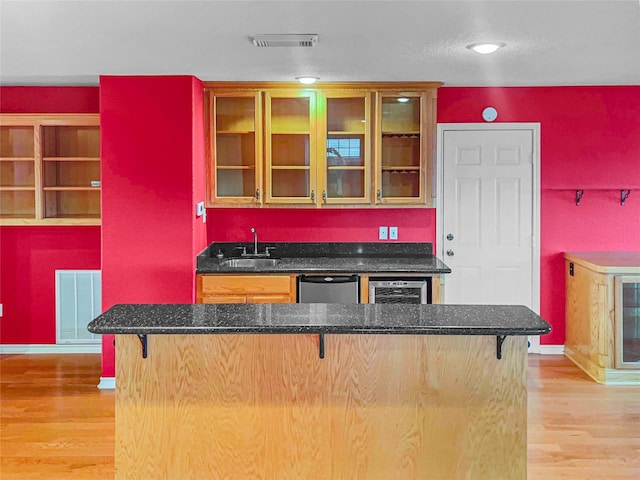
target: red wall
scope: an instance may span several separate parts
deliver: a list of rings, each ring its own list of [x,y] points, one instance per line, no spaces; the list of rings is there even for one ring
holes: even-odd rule
[[[3,317],[0,323],[0,344],[55,344],[55,269],[100,269],[100,227],[74,227],[70,226],[50,227],[29,227],[11,226],[0,228],[0,302],[4,306]],[[100,90],[96,87],[0,87],[0,113],[99,113],[98,99]]]
[[[399,226],[399,241],[414,242],[435,242],[435,209],[348,209],[315,210],[305,209],[246,209],[208,209],[208,231],[209,241],[252,241],[251,227],[256,227],[261,241],[320,242],[378,242],[378,226]]]
[[[204,197],[203,149],[201,132],[202,94],[199,82],[191,77],[167,77],[164,87],[145,85],[151,79],[139,77],[144,89],[126,88],[121,97],[102,91],[103,115],[109,115],[114,126],[131,124],[134,128],[120,127],[112,142],[114,149],[123,138],[122,164],[112,166],[112,174],[123,182],[114,192],[114,206],[137,208],[147,206],[116,226],[115,239],[120,238],[120,246],[102,259],[118,263],[118,257],[135,246],[137,255],[117,267],[140,282],[136,293],[124,289],[120,294],[110,293],[114,303],[128,301],[148,294],[155,301],[191,301],[192,291],[185,293],[191,281],[182,276],[187,260],[193,265],[192,253],[208,242],[240,239],[250,240],[249,228],[256,227],[263,241],[376,241],[378,225],[399,225],[401,241],[435,241],[435,209],[312,210],[304,209],[209,209],[206,233],[199,219],[183,217],[182,207],[193,213],[193,203]],[[498,122],[539,122],[541,126],[541,163],[542,176],[541,217],[541,313],[555,328],[541,343],[561,345],[564,341],[564,271],[561,252],[581,250],[640,250],[640,86],[623,87],[524,87],[492,88],[442,87],[438,95],[438,121],[442,123],[481,122],[481,110],[490,104],[499,110]],[[96,227],[2,227],[1,236],[0,296],[5,306],[1,340],[6,343],[43,343],[37,332],[51,332],[54,321],[52,271],[56,268],[99,268],[95,255],[100,249]],[[98,89],[94,87],[1,87],[0,106],[3,112],[98,112]],[[619,205],[619,191],[587,191],[579,207],[575,207],[574,191],[552,189],[606,187],[634,188],[624,208]],[[178,163],[181,169],[188,155],[196,161],[189,167],[194,181],[189,194],[175,191],[175,184],[188,182],[188,174],[168,175]],[[146,243],[139,238],[149,225],[149,214],[158,220],[150,235],[154,241]],[[162,280],[178,271],[179,294]],[[180,261],[165,256],[160,266],[154,253],[176,253],[180,250]],[[175,226],[184,224],[193,229],[191,236],[185,235]],[[51,302],[34,302],[37,295],[50,297]],[[40,277],[45,284],[34,285],[32,277]],[[144,187],[149,178],[156,182],[153,188]],[[177,247],[188,240],[189,248]],[[142,202],[132,200],[139,194]]]
[[[565,337],[563,252],[585,250],[640,250],[640,86],[624,87],[519,87],[495,88],[441,87],[438,93],[438,123],[482,123],[481,114],[484,107],[491,105],[499,111],[498,122],[535,122],[541,124],[541,315],[553,325],[553,332],[540,340],[544,344],[563,344]],[[208,230],[209,241],[251,240],[249,228],[255,225],[264,241],[376,241],[378,225],[399,225],[401,241],[436,241],[435,209],[318,210],[264,209],[210,210]],[[559,187],[572,188],[614,187],[635,189],[623,208],[619,203],[619,190],[587,191],[580,206],[575,206],[575,190],[551,190]]]
[[[481,122],[481,110],[488,105],[494,106],[498,112],[498,122],[540,122],[541,128],[541,315],[553,325],[553,332],[540,340],[544,344],[563,344],[565,339],[565,292],[563,252],[591,250],[640,250],[640,86],[624,87],[440,88],[438,98],[438,123]],[[586,191],[580,206],[575,205],[575,189],[612,187],[617,190]],[[621,187],[635,189],[623,207],[619,203]],[[574,190],[554,190],[562,187]]]
[[[204,225],[196,222],[194,197],[204,195],[203,85],[198,79],[187,76],[147,77],[105,77],[100,78],[102,181],[102,266],[103,310],[119,303],[192,303],[195,298],[195,256],[205,245]],[[113,337],[105,335],[103,339],[103,377],[113,376],[115,366]],[[196,172],[201,176],[194,180]]]
[[[8,86],[0,88],[0,112],[5,113],[99,113],[99,87],[69,87],[65,86],[57,87],[35,87]]]
[[[56,344],[55,311],[55,269],[100,269],[100,227],[2,227],[0,234],[0,301],[3,305],[3,317],[0,323],[0,337],[3,344]]]
[[[193,76],[192,81],[192,113],[192,187],[193,191],[192,202],[192,208],[199,202],[206,202],[206,158],[204,106],[204,88],[201,81]],[[193,224],[192,253],[192,272],[195,272],[196,266],[196,257],[198,253],[207,246],[207,226],[202,217],[192,217]]]

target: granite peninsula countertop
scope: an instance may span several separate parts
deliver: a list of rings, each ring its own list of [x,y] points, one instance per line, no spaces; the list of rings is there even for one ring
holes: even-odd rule
[[[519,305],[442,305],[438,304],[410,305],[386,304],[310,304],[120,304],[114,306],[89,323],[88,331],[98,334],[368,334],[457,335],[541,335],[551,332],[550,325],[527,307]]]
[[[212,243],[198,255],[196,273],[200,274],[223,273],[368,273],[382,274],[386,273],[431,274],[444,274],[451,273],[450,268],[432,254],[432,244],[428,242],[403,243],[399,242],[386,243],[300,243],[268,242],[258,244],[258,251],[263,252],[266,246],[271,247],[271,257],[280,259],[276,265],[255,267],[230,267],[224,265],[224,260],[239,256],[243,247],[249,252],[253,252],[253,243]],[[223,258],[218,258],[215,254],[221,254]]]

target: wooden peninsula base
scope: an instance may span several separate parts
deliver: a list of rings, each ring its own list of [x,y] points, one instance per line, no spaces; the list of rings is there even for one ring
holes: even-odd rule
[[[120,333],[117,337],[116,447],[116,479],[257,479],[274,480],[380,479],[437,479],[510,480],[526,478],[527,402],[526,379],[526,336],[507,336],[502,347],[502,359],[496,359],[496,337],[472,335],[409,335],[357,334],[325,335],[325,359],[319,358],[319,336],[310,334],[291,334],[147,335],[147,358],[142,357],[140,336]]]

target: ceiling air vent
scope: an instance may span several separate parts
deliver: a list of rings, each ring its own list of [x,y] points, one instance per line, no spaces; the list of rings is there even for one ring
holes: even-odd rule
[[[254,45],[258,47],[312,47],[318,44],[318,34],[261,34],[259,35],[250,36],[249,38]]]

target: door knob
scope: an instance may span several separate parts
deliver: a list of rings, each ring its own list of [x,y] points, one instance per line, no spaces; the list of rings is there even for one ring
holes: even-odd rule
[[[454,254],[453,250],[450,249],[446,251],[447,256],[451,256],[450,257],[454,256]]]
[[[450,232],[448,235],[447,233],[446,239],[450,241],[454,239],[454,237]]]

